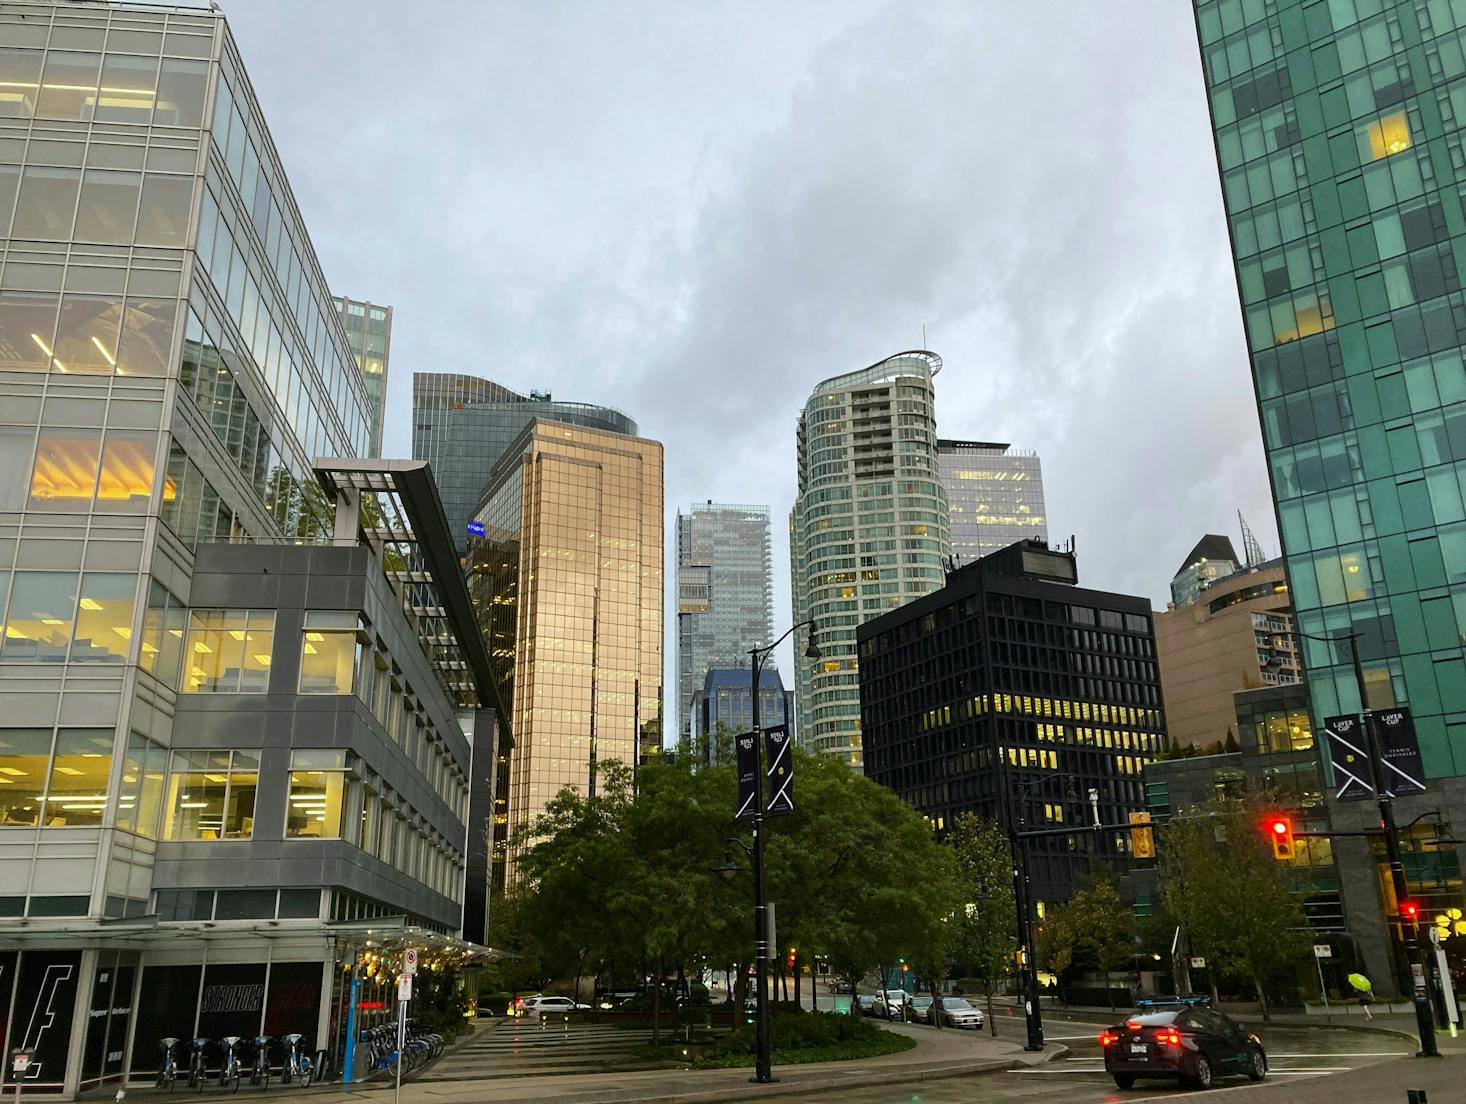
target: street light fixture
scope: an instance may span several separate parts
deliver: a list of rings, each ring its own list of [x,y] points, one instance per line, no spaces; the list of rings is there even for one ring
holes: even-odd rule
[[[765,838],[764,825],[767,809],[763,757],[763,738],[760,716],[760,675],[764,664],[777,646],[799,629],[805,627],[809,628],[809,638],[804,654],[807,659],[817,660],[823,656],[815,641],[816,625],[811,619],[792,626],[770,645],[750,648],[751,670],[751,723],[755,754],[755,800],[752,820],[753,844],[751,851],[753,866],[755,903],[756,1057],[754,1082],[773,1083],[768,993],[766,983],[770,957],[770,933],[768,929],[768,904],[765,877]],[[725,878],[731,861],[731,851],[724,867]]]

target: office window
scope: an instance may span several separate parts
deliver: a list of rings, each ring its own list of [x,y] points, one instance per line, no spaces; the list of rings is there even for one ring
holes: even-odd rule
[[[154,124],[196,128],[202,127],[206,83],[209,69],[207,62],[164,58],[158,78],[156,112],[153,120]]]
[[[31,165],[24,170],[10,236],[17,238],[63,241],[71,237],[81,175],[79,168],[45,167]]]
[[[130,651],[136,584],[136,576],[132,574],[88,573],[83,576],[71,655],[72,662],[126,662]]]
[[[272,654],[274,611],[195,610],[190,613],[188,632],[184,650],[186,659],[182,693],[264,693],[268,688],[268,677]]]
[[[109,53],[104,60],[101,77],[101,92],[94,113],[95,120],[148,125],[153,111],[158,69],[157,52],[154,48],[152,57],[130,56],[123,54]],[[132,47],[119,46],[119,35],[138,35],[140,32],[120,32],[114,28],[108,44],[109,50]]]
[[[109,729],[73,729],[61,728],[57,735],[44,808],[44,824],[48,826],[95,826],[101,824],[107,801],[112,762],[113,731]]]
[[[102,457],[96,494],[98,509],[107,512],[144,513],[150,502],[153,489],[157,435],[149,432],[110,431],[107,435]]]
[[[187,245],[187,231],[191,211],[194,177],[148,173],[144,181],[137,227],[137,241],[140,245],[179,247]]]
[[[86,53],[51,50],[47,56],[36,115],[43,118],[89,120],[96,102],[101,57],[100,53]]]
[[[90,374],[111,375],[115,369],[119,327],[122,315],[121,296],[67,294],[63,299],[53,347],[53,365],[57,370],[70,374]]]
[[[132,243],[142,177],[139,173],[113,170],[88,169],[83,177],[74,236],[79,241],[115,244]]]
[[[0,826],[34,826],[39,823],[53,733],[48,729],[10,728],[0,730]]]
[[[117,827],[150,838],[157,837],[169,754],[166,749],[134,731],[130,736],[125,755],[118,800]]]
[[[64,662],[76,613],[77,577],[73,572],[17,572],[14,577],[5,634],[0,646],[0,659],[10,661]]]
[[[361,652],[368,638],[358,628],[358,617],[354,612],[307,611],[303,632],[299,692],[303,694],[349,694],[353,692],[355,673],[362,660]]]
[[[348,774],[345,752],[333,750],[307,751],[292,751],[285,831],[286,838],[339,838],[342,834],[344,802]]]
[[[42,60],[42,50],[0,49],[0,117],[29,118],[34,114],[40,90],[40,79]]]
[[[179,660],[182,654],[187,611],[182,602],[155,580],[150,580],[148,604],[144,617],[143,632],[139,662],[141,667],[168,685],[174,685],[178,675]]]
[[[175,752],[169,782],[167,838],[177,840],[247,839],[252,837],[255,797],[258,784],[259,757],[256,752],[195,750]]]
[[[86,511],[95,492],[101,439],[100,430],[44,428],[41,433],[30,481],[29,509],[73,511]]]
[[[171,357],[177,305],[176,300],[128,297],[123,316],[123,327],[116,371],[122,375],[165,376]]]
[[[0,291],[0,332],[15,338],[0,343],[0,370],[47,372],[51,357],[51,343],[54,337],[59,296],[55,292]]]

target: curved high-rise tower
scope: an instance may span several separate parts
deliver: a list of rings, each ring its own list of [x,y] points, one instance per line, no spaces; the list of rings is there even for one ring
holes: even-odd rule
[[[807,749],[841,756],[858,770],[862,764],[856,625],[941,587],[951,544],[948,503],[939,477],[933,381],[943,362],[934,352],[919,350],[897,354],[861,370],[827,379],[817,386],[801,414],[798,427],[798,494],[789,520],[794,621],[816,619],[821,658],[813,662],[796,653],[799,735]]]

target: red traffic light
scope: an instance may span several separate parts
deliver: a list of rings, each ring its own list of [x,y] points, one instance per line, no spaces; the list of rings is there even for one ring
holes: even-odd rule
[[[1401,904],[1401,912],[1404,917],[1412,921],[1418,919],[1419,911],[1419,906],[1414,902],[1408,901]]]
[[[1266,821],[1266,830],[1271,843],[1275,859],[1282,861],[1290,861],[1294,858],[1295,850],[1294,830],[1291,818],[1277,814]]]
[[[1285,820],[1274,820],[1271,824],[1271,830],[1276,835],[1286,835],[1289,830],[1289,823]]]

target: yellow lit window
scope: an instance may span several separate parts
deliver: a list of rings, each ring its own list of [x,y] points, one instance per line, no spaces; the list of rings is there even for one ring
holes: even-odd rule
[[[1361,158],[1366,157],[1371,160],[1379,160],[1407,150],[1412,144],[1406,112],[1400,111],[1368,123],[1360,128],[1361,141],[1359,142]]]
[[[341,834],[346,775],[344,753],[337,751],[297,751],[293,752],[287,805],[285,834],[287,838],[338,838]]]

